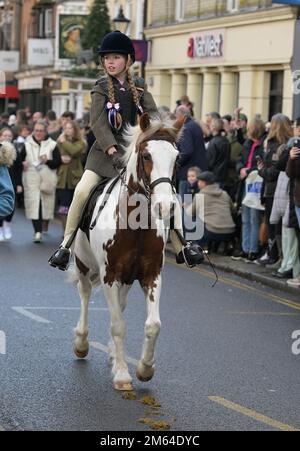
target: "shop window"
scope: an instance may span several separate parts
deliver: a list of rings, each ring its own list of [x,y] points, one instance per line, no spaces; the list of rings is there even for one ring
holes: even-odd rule
[[[51,9],[46,9],[45,12],[45,36],[47,37],[51,37],[53,34],[53,10]]]
[[[273,115],[277,114],[282,112],[283,96],[283,86],[284,76],[283,71],[275,71],[270,73],[270,83],[269,106],[269,118],[271,119]]]
[[[127,18],[131,21],[128,26],[127,33],[125,33],[129,36],[131,36],[131,32],[132,16],[132,0],[127,0],[126,3],[126,7],[125,14],[126,18]]]
[[[176,0],[176,15],[175,17],[176,21],[182,21],[184,18],[184,6],[185,0]]]
[[[42,10],[39,11],[38,22],[38,36],[39,38],[43,38],[44,36],[44,14]]]
[[[227,11],[230,12],[234,12],[238,11],[239,7],[239,0],[227,0]]]

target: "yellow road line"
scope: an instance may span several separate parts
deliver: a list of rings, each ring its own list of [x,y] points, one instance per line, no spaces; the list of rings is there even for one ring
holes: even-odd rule
[[[263,291],[256,288],[228,278],[224,277],[219,277],[219,281],[223,283],[242,290],[245,291],[254,293],[259,295],[269,300],[271,300],[282,305],[284,305],[296,310],[300,310],[300,304],[270,293],[266,293]],[[192,271],[198,273],[208,278],[215,279],[215,275],[207,270],[203,269],[195,268],[189,269],[185,267],[180,268],[188,271]],[[171,259],[167,257],[166,262],[174,266],[178,267],[178,265]]]
[[[299,430],[289,425],[285,424],[266,416],[259,413],[253,410],[247,408],[240,405],[227,400],[225,398],[212,396],[207,398],[211,401],[217,403],[229,409],[242,414],[259,422],[263,423],[276,429],[276,430],[287,431],[293,431],[295,432]]]

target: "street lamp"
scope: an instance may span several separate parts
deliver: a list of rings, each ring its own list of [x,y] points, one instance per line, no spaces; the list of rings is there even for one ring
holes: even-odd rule
[[[123,8],[124,7],[120,6],[119,9],[117,16],[113,20],[115,30],[118,30],[125,34],[126,34],[127,31],[130,23],[131,23],[131,20],[126,18],[124,14]]]

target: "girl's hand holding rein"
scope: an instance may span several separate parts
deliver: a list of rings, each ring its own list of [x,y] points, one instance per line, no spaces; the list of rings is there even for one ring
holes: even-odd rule
[[[118,152],[115,146],[112,147],[107,150],[107,154],[110,156],[111,156]]]

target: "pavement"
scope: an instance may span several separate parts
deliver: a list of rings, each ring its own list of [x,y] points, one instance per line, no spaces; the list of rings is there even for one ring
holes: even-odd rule
[[[107,306],[101,290],[95,290],[90,301],[89,324],[90,353],[86,360],[77,360],[73,354],[73,329],[78,321],[80,304],[76,288],[67,282],[67,275],[48,266],[47,258],[61,239],[61,228],[53,223],[42,244],[32,244],[33,233],[31,223],[25,219],[22,212],[17,212],[13,225],[13,241],[0,244],[0,431],[20,430],[121,431],[138,431],[151,432],[151,425],[159,420],[165,431],[169,426],[172,431],[234,430],[239,431],[287,431],[300,430],[300,341],[300,305],[298,293],[284,293],[219,269],[219,283],[212,289],[215,278],[210,268],[203,265],[192,270],[176,265],[173,258],[167,256],[164,272],[160,311],[163,326],[156,347],[156,374],[151,382],[144,384],[135,379],[135,369],[142,350],[145,318],[145,301],[140,287],[135,283],[129,295],[129,302],[125,314],[127,327],[126,346],[129,368],[134,380],[135,400],[128,400],[113,389],[107,353],[107,344],[109,337],[109,316]],[[154,409],[144,404],[144,396],[152,396],[161,407]]]

